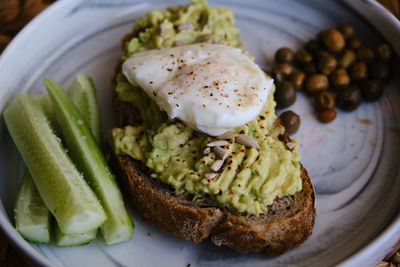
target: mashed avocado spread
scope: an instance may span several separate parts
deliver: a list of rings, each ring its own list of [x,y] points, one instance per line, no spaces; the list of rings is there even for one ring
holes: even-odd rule
[[[205,174],[211,171],[210,166],[216,159],[216,155],[212,152],[206,155],[202,152],[213,138],[190,128],[168,120],[167,114],[159,109],[156,103],[148,97],[141,88],[132,86],[120,72],[116,80],[116,92],[119,100],[129,102],[135,107],[141,120],[135,125],[131,125],[124,128],[114,128],[109,135],[109,141],[116,153],[128,155],[140,161],[152,171],[151,176],[173,186],[176,195],[190,193],[194,200],[211,200],[219,206],[228,207],[237,212],[245,214],[258,215],[267,211],[268,207],[274,200],[287,195],[292,195],[302,188],[299,159],[296,142],[293,143],[294,147],[291,151],[279,140],[279,136],[284,133],[284,128],[276,124],[275,104],[272,89],[262,112],[254,119],[232,131],[247,135],[259,141],[261,148],[247,148],[231,139],[224,149],[230,152],[222,167],[212,179],[206,179]],[[231,11],[223,7],[209,7],[206,1],[192,1],[190,5],[170,7],[166,10],[154,10],[136,22],[132,39],[127,42],[122,60],[137,52],[152,49],[201,42],[207,43],[214,42],[241,48]]]

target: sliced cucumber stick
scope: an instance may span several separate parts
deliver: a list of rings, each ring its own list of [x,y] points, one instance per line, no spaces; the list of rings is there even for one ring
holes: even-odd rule
[[[81,74],[77,74],[75,78],[69,89],[68,94],[70,98],[76,107],[91,130],[98,144],[101,144],[101,125],[100,120],[98,103],[95,86],[92,80],[89,76]]]
[[[52,122],[54,115],[52,104],[51,100],[47,93],[45,93],[35,96],[34,97],[39,103],[41,106],[44,112],[44,113],[50,120]]]
[[[19,190],[15,207],[15,222],[17,231],[27,240],[39,243],[48,243],[50,240],[50,220],[51,218],[50,213],[40,196],[29,172],[27,170],[24,175],[22,183]]]
[[[78,167],[84,174],[86,179],[93,189],[100,200],[106,212],[108,219],[101,227],[102,234],[107,243],[110,244],[125,241],[131,239],[133,233],[134,225],[125,207],[121,193],[101,151],[89,129],[86,123],[82,123],[83,119],[79,112],[63,90],[57,83],[45,78],[44,83],[50,96],[53,101],[57,121],[60,125],[71,157]]]
[[[38,102],[34,97],[21,93],[4,112],[5,121],[11,135],[15,143],[26,163],[36,185],[38,191],[44,202],[56,219],[63,232],[73,234],[87,232],[97,228],[104,223],[107,218],[101,205],[96,197],[74,165],[66,153],[59,139],[54,133],[48,120],[45,115],[43,110]]]
[[[94,239],[96,238],[97,233],[98,229],[95,229],[85,233],[79,234],[67,234],[63,233],[57,223],[55,226],[55,242],[56,246],[60,247],[64,247],[77,246],[84,245],[89,243]]]

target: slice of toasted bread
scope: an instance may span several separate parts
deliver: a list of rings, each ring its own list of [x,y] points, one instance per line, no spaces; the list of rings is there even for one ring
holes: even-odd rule
[[[138,161],[128,156],[112,154],[110,158],[111,165],[123,192],[133,205],[134,211],[140,215],[145,222],[159,227],[165,232],[174,234],[181,239],[189,240],[197,244],[202,240],[210,236],[213,243],[219,246],[223,245],[241,253],[260,252],[272,255],[280,255],[289,249],[302,243],[311,235],[315,219],[315,193],[306,169],[301,165],[302,190],[294,195],[281,198],[268,207],[268,212],[259,216],[243,216],[234,213],[225,208],[220,208],[203,203],[195,202],[180,196],[174,195],[172,188],[158,180],[150,177],[150,171]],[[122,127],[126,125],[135,125],[138,121],[134,107],[128,103],[118,101],[115,96],[114,104],[117,115],[118,125]],[[285,133],[280,139],[286,144],[291,141]],[[279,117],[275,123],[280,124]]]

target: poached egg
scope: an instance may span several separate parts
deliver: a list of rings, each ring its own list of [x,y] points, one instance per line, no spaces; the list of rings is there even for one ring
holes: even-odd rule
[[[161,110],[166,111],[171,120],[177,118],[192,128],[212,136],[220,135],[252,120],[260,113],[266,101],[270,90],[273,84],[273,80],[268,78],[260,68],[246,55],[240,49],[218,44],[194,44],[190,45],[140,52],[132,55],[123,63],[122,70],[127,79],[132,85],[141,87],[146,93],[151,98],[157,103]]]

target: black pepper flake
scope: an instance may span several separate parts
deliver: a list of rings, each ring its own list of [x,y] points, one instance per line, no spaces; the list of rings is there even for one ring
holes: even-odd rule
[[[243,130],[242,130],[238,133],[243,134],[246,132]]]
[[[206,163],[204,159],[202,162],[201,160],[201,164],[205,164]]]
[[[202,104],[203,108],[206,108],[206,105],[204,104]]]
[[[228,166],[228,170],[231,170],[231,168],[232,167]]]
[[[151,84],[153,84],[153,81],[148,82]]]
[[[196,151],[194,150],[190,153],[195,154],[196,154]]]
[[[172,68],[166,68],[168,69],[166,70],[171,72],[172,70]]]
[[[158,96],[157,95],[154,91],[153,94],[154,96]]]
[[[262,114],[260,117],[261,120],[265,120],[265,118]]]
[[[168,95],[172,95],[174,93],[172,92],[168,92]]]
[[[184,145],[185,144],[182,144],[178,145],[182,148]]]
[[[213,93],[211,93],[210,96],[213,96]]]
[[[177,107],[179,107],[179,104],[176,104]]]
[[[222,195],[222,190],[219,190],[218,195]]]
[[[233,163],[233,161],[231,159],[228,163],[229,165]]]
[[[174,55],[172,54],[169,55],[172,57],[174,57]]]

